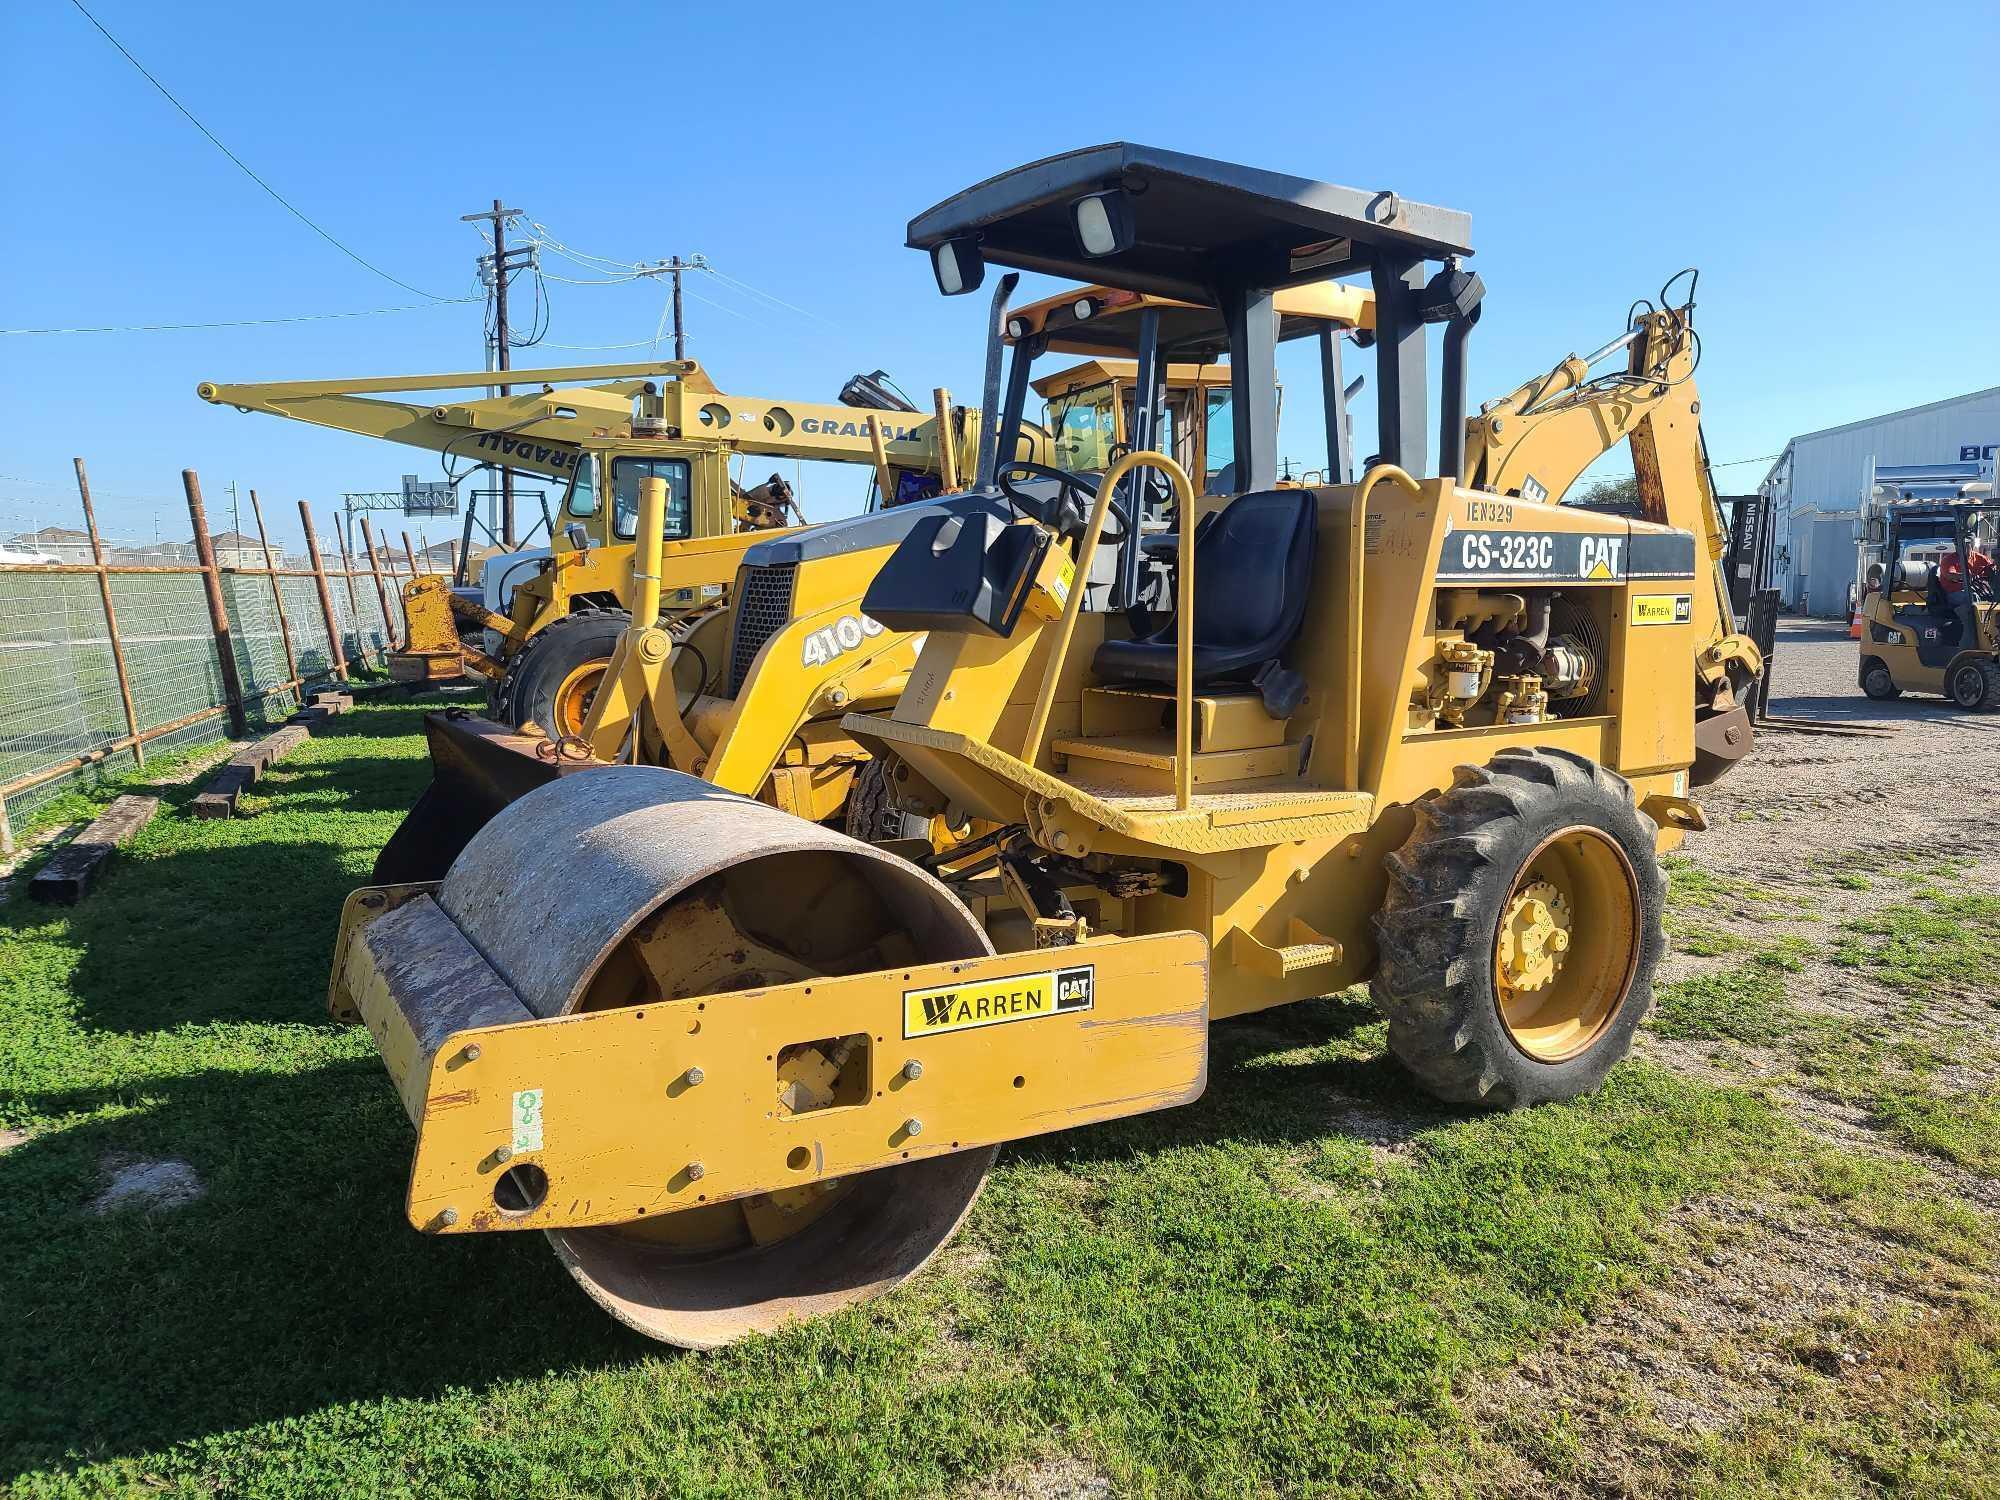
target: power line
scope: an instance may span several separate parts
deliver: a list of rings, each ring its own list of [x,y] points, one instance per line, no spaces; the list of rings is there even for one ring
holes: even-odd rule
[[[160,331],[181,331],[260,326],[327,320],[356,318],[435,309],[480,301],[481,298],[464,297],[371,309],[250,319],[142,325],[113,325],[70,327],[17,328],[0,329],[0,336],[88,334]]]
[[[220,151],[247,176],[290,213],[349,258],[379,277],[407,291],[440,303],[451,301],[403,281],[370,262],[296,207],[235,154],[170,91],[78,0],[71,0],[72,4],[136,70]]]

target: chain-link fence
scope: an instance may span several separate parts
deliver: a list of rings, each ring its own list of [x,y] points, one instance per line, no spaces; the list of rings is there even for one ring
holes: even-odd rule
[[[236,723],[273,723],[297,709],[308,686],[337,678],[345,666],[376,664],[399,640],[407,622],[384,617],[384,596],[393,606],[410,571],[387,548],[357,559],[323,539],[302,558],[289,558],[264,543],[218,550],[207,532],[197,483],[187,478],[195,541],[184,548],[124,548],[99,536],[85,489],[81,502],[85,531],[50,528],[11,543],[11,554],[37,560],[0,564],[0,844],[10,843],[9,822],[63,790],[72,778],[117,757],[221,737]]]

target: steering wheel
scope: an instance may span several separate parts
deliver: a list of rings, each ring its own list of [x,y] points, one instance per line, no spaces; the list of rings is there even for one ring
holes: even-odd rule
[[[1016,460],[1002,465],[996,474],[996,483],[1013,505],[1051,526],[1061,537],[1079,537],[1086,527],[1097,496],[1097,485],[1085,476],[1028,460]],[[1011,476],[1021,474],[1053,480],[1061,487],[1052,506],[1038,498],[1021,493],[1012,486]],[[1120,530],[1100,533],[1100,541],[1122,544],[1133,529],[1129,512],[1115,495],[1108,508],[1118,521]]]

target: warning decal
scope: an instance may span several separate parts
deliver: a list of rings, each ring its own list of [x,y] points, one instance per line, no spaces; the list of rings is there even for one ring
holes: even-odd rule
[[[1094,966],[1085,965],[975,983],[905,991],[903,1037],[913,1038],[1049,1016],[1061,1012],[1092,1009],[1094,998]]]
[[[1691,620],[1692,596],[1688,594],[1638,594],[1631,599],[1630,624],[1634,626],[1684,624]]]
[[[543,1090],[537,1088],[517,1091],[512,1095],[512,1124],[511,1147],[516,1155],[541,1151],[543,1147]]]

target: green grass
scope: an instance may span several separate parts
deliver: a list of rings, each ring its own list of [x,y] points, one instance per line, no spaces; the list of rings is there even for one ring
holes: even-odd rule
[[[1989,1176],[2000,1176],[2000,1091],[1990,1089],[1966,1094],[1908,1091],[1883,1098],[1877,1105],[1877,1114],[1891,1130],[1910,1145]]]
[[[1661,1036],[1683,1040],[1731,1041],[1769,1046],[1795,1034],[1799,1021],[1797,1013],[1785,1000],[1784,972],[1796,963],[1783,952],[1757,954],[1733,968],[1716,970],[1658,986],[1650,1026]]]
[[[1847,920],[1832,959],[1840,965],[1868,971],[1884,983],[1914,997],[1922,997],[1938,986],[1960,993],[1982,995],[2000,1007],[2000,898],[1954,882],[1954,870],[1921,870],[1908,898]]]
[[[974,1490],[1021,1465],[1063,1459],[1107,1475],[1119,1492],[1197,1496],[1445,1489],[1475,1435],[1455,1396],[1463,1386],[1677,1264],[1660,1225],[1702,1195],[1794,1191],[1814,1160],[1813,1195],[1870,1207],[1887,1233],[1942,1234],[1915,1187],[1815,1155],[1767,1099],[1628,1062],[1590,1099],[1508,1115],[1470,1116],[1428,1103],[1385,1054],[1383,1023],[1356,997],[1315,1002],[1214,1028],[1209,1093],[1195,1106],[1011,1147],[959,1240],[932,1269],[884,1301],[710,1356],[683,1356],[628,1334],[583,1299],[536,1235],[421,1238],[401,1215],[411,1133],[365,1034],[323,1018],[326,971],[338,909],[425,780],[416,708],[363,705],[278,766],[235,822],[197,823],[182,813],[199,784],[166,791],[166,807],[82,907],[59,912],[16,898],[0,908],[0,1124],[30,1133],[0,1164],[0,1483],[23,1495],[934,1494]],[[1712,982],[1668,987],[1658,1024],[1686,1035],[1784,1036],[1782,944]],[[170,1213],[89,1213],[108,1161],[168,1156],[193,1164],[208,1194]],[[1398,1150],[1385,1153],[1349,1124],[1355,1117],[1394,1121]]]

